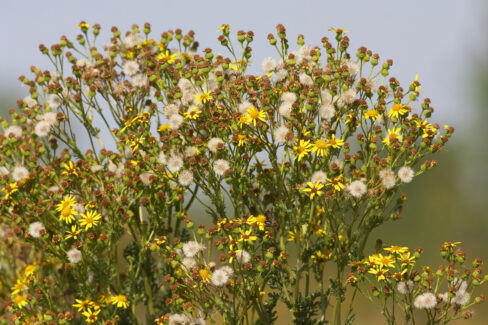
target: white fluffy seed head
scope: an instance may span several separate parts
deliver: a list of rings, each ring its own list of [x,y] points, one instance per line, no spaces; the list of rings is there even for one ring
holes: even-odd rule
[[[10,173],[8,169],[4,166],[0,166],[0,177],[6,176],[10,175]]]
[[[229,279],[229,275],[225,270],[219,269],[215,271],[214,271],[212,275],[211,281],[214,285],[219,287],[223,286],[227,284],[230,278]]]
[[[168,325],[188,325],[190,322],[190,320],[186,315],[182,314],[172,314],[171,316],[170,314],[168,321]]]
[[[285,103],[289,103],[292,104],[296,102],[297,98],[296,94],[291,92],[286,92],[281,95],[281,101]]]
[[[220,150],[224,148],[224,142],[221,138],[215,137],[208,141],[208,148],[211,152],[216,153]]]
[[[184,163],[182,157],[176,154],[172,154],[167,160],[166,165],[169,171],[173,173],[180,171],[183,166]]]
[[[342,159],[337,158],[339,157],[335,157],[331,159],[330,166],[331,168],[335,167],[339,169],[342,169],[343,167],[343,163]]]
[[[49,134],[51,125],[46,121],[42,120],[36,124],[34,131],[36,135],[40,137],[44,137],[48,135]]]
[[[163,151],[162,150],[159,154],[158,161],[160,164],[165,165],[167,164],[167,157]]]
[[[82,252],[75,248],[71,248],[67,253],[68,260],[72,263],[74,263],[75,264],[80,262],[82,258]]]
[[[134,87],[139,88],[145,88],[148,84],[148,79],[145,75],[141,74],[136,74],[131,78],[131,82]]]
[[[36,106],[37,105],[37,101],[30,96],[28,96],[24,98],[23,101],[29,108],[32,108]]]
[[[15,125],[11,125],[7,129],[6,128],[4,133],[6,137],[12,136],[15,137],[21,137],[22,135],[22,128],[19,126]]]
[[[359,65],[355,62],[351,60],[346,60],[348,61],[344,62],[344,66],[346,67],[348,72],[351,77],[355,77],[359,72],[360,68]]]
[[[182,261],[182,265],[188,270],[192,269],[196,264],[196,260],[194,258],[190,257],[184,257]]]
[[[285,144],[292,145],[295,141],[295,137],[293,133],[285,126],[281,126],[276,129],[274,134],[276,141],[280,144]]]
[[[124,74],[130,77],[134,76],[135,75],[139,72],[139,65],[136,61],[130,60],[132,61],[128,61],[124,62],[122,70]]]
[[[184,78],[181,78],[178,82],[178,86],[181,90],[182,92],[191,91],[193,90],[193,87],[191,83],[188,79]]]
[[[17,182],[23,180],[29,176],[29,173],[27,169],[23,166],[16,166],[13,171],[12,174],[12,176],[13,180]]]
[[[58,124],[57,115],[56,113],[52,112],[47,112],[40,116],[40,120],[48,122],[51,126],[56,125]]]
[[[225,265],[220,268],[220,270],[226,271],[225,272],[230,276],[228,277],[232,277],[234,274],[234,270],[229,265]]]
[[[163,112],[165,116],[166,117],[168,118],[173,115],[179,113],[179,109],[178,106],[173,103],[172,103],[165,105],[163,108]]]
[[[379,172],[379,176],[381,180],[382,184],[386,189],[390,189],[394,187],[396,184],[395,174],[390,170],[392,169],[384,169]]]
[[[37,221],[30,224],[29,227],[28,231],[30,236],[34,238],[38,238],[45,232],[45,228],[43,224],[42,223]]]
[[[410,183],[412,180],[414,176],[414,172],[411,167],[406,166],[404,166],[399,169],[398,174],[399,179],[404,183]]]
[[[188,170],[183,170],[185,171],[181,171],[178,177],[178,180],[180,184],[184,186],[188,186],[192,184],[193,180],[193,174],[192,172]]]
[[[313,173],[311,177],[311,182],[314,184],[318,181],[323,184],[326,184],[327,180],[327,176],[325,172],[321,171],[317,171]]]
[[[355,100],[357,95],[355,90],[352,87],[341,94],[337,102],[338,105],[341,106],[352,104]]]
[[[252,108],[253,106],[249,101],[245,100],[238,105],[238,109],[242,114],[246,114],[248,109]]]
[[[406,282],[402,281],[397,284],[397,290],[398,290],[400,294],[406,295],[407,294],[413,290],[414,285],[413,281],[409,280]]]
[[[320,117],[325,120],[329,120],[335,116],[336,112],[334,106],[330,104],[324,104],[320,106],[319,111]]]
[[[90,166],[90,170],[92,173],[96,173],[104,169],[103,168],[101,165],[95,164],[97,165]]]
[[[229,171],[230,167],[230,166],[229,162],[223,159],[219,159],[215,161],[213,165],[214,172],[219,176],[224,176],[228,169]]]
[[[288,119],[291,115],[292,111],[292,104],[288,102],[283,102],[279,107],[279,112],[281,116]]]
[[[249,262],[250,260],[250,255],[247,251],[243,250],[241,251],[236,253],[236,260],[241,264],[245,264]]]
[[[184,152],[185,157],[192,157],[196,155],[197,153],[197,148],[193,147],[187,147]]]
[[[183,123],[184,119],[183,116],[182,116],[178,114],[174,114],[170,116],[168,120],[168,125],[173,129],[179,129],[179,128]]]
[[[326,89],[322,89],[321,94],[322,104],[325,105],[331,104],[332,100],[332,96],[329,91],[329,89],[325,88]]]
[[[347,187],[348,192],[354,197],[359,198],[363,196],[366,192],[367,191],[367,187],[362,181],[358,180],[351,182]]]
[[[280,82],[284,80],[288,76],[288,72],[284,69],[281,69],[277,71],[275,75],[276,81],[276,82]]]
[[[127,49],[129,49],[142,44],[144,40],[142,36],[138,33],[130,33],[130,34],[123,38],[122,41],[121,40],[123,46]]]
[[[56,109],[56,108],[60,107],[63,101],[58,95],[54,94],[50,94],[48,97],[48,103],[49,107]]]
[[[151,181],[151,177],[155,174],[152,172],[143,172],[145,173],[141,173],[139,176],[143,184],[147,186],[150,185]]]
[[[204,246],[199,243],[195,241],[190,241],[184,243],[182,248],[183,252],[186,257],[193,257],[197,255],[200,252],[204,250],[205,250],[205,246]]]
[[[274,70],[276,67],[276,61],[275,59],[271,57],[267,57],[262,61],[261,68],[264,73],[267,73]]]
[[[430,292],[426,292],[417,296],[414,301],[414,306],[419,309],[432,309],[436,306],[437,302],[437,300],[435,296],[431,293]]]
[[[305,73],[301,73],[299,76],[299,82],[304,86],[310,87],[311,86],[314,84],[313,80],[310,76]]]

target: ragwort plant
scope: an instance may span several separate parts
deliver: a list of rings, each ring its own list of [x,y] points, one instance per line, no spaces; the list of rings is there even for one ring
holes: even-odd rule
[[[484,296],[474,297],[473,289],[487,280],[481,274],[481,260],[476,260],[472,270],[458,271],[460,254],[452,242],[443,245],[448,264],[435,272],[427,267],[414,270],[417,255],[400,246],[380,247],[377,254],[365,258],[369,234],[383,223],[400,218],[406,195],[401,192],[402,186],[438,164],[425,158],[442,150],[454,130],[429,121],[433,108],[428,97],[419,103],[421,87],[417,78],[404,88],[390,75],[391,59],[381,63],[379,55],[362,47],[351,57],[346,30],[332,29],[333,38],[322,37],[321,46],[308,46],[299,34],[298,49],[291,52],[283,25],[267,38],[278,54],[262,61],[262,76],[247,72],[251,62],[253,32],[237,31],[237,41],[231,37],[229,25],[222,25],[218,40],[230,53],[228,58],[207,49],[198,54],[193,30],[184,35],[180,29],[164,32],[158,40],[150,38],[151,28],[147,23],[141,31],[136,24],[124,35],[114,26],[110,43],[101,49],[94,46],[101,27],[80,22],[81,33],[73,42],[64,36],[50,48],[40,44],[40,51],[52,61],[53,71],[32,67],[33,77],[20,76],[20,81],[29,87],[30,95],[18,102],[18,110],[11,110],[11,122],[3,118],[0,139],[2,262],[4,266],[0,273],[3,323],[146,324],[258,324],[283,323],[276,311],[277,303],[286,305],[295,324],[351,324],[354,319],[353,299],[359,291],[378,305],[390,324],[396,324],[395,309],[403,311],[406,322],[415,322],[414,310],[425,309],[431,325],[470,315],[470,306],[484,300]],[[193,205],[202,224],[195,225],[188,213]],[[343,307],[347,290],[354,292],[347,309]],[[367,281],[376,283],[370,290],[363,289]],[[334,276],[325,277],[326,268]]]

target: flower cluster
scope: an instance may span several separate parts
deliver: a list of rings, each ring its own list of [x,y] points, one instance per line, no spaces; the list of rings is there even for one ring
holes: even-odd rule
[[[49,321],[115,324],[149,322],[161,324],[202,324],[220,319],[227,324],[271,323],[277,321],[276,304],[285,303],[295,324],[342,324],[341,307],[349,283],[354,284],[367,274],[373,274],[382,288],[407,293],[411,303],[431,311],[431,288],[423,284],[421,290],[412,270],[418,255],[395,245],[363,261],[370,232],[387,221],[400,219],[406,197],[401,188],[438,164],[425,158],[442,150],[455,130],[429,120],[434,110],[428,98],[419,101],[421,86],[417,78],[404,88],[390,73],[393,61],[380,62],[379,55],[362,46],[351,56],[347,31],[332,29],[332,38],[322,37],[321,46],[306,45],[302,34],[297,39],[298,48],[292,51],[282,24],[267,39],[277,54],[262,61],[262,74],[254,75],[248,72],[252,56],[253,31],[236,31],[236,41],[227,24],[220,27],[218,40],[230,53],[228,58],[207,48],[200,52],[193,31],[170,30],[152,39],[150,23],[123,33],[113,26],[111,42],[100,48],[95,45],[101,27],[80,22],[81,33],[73,41],[64,36],[49,48],[41,44],[39,50],[52,61],[54,71],[31,67],[32,77],[21,76],[19,80],[29,87],[29,95],[17,102],[18,110],[11,109],[11,120],[1,120],[0,149],[0,224],[6,248],[0,258],[16,258],[0,275],[2,295],[9,305],[1,309],[17,324]],[[472,283],[461,277],[451,278],[446,305],[458,305],[466,299]],[[338,276],[325,280],[326,265],[336,268]],[[198,209],[201,224],[195,225],[190,215]],[[138,312],[135,306],[145,306],[145,312]],[[346,276],[352,268],[360,272]],[[31,266],[30,272],[17,270]]]
[[[383,249],[387,254],[378,253],[370,256],[362,261],[356,262],[351,264],[354,270],[348,277],[348,282],[379,307],[389,324],[394,324],[395,320],[403,316],[406,323],[415,323],[415,318],[419,316],[416,310],[425,310],[426,324],[434,324],[445,323],[458,319],[470,319],[473,313],[471,308],[475,305],[485,301],[485,295],[475,296],[474,290],[488,280],[488,275],[482,276],[482,261],[477,258],[473,262],[470,268],[465,265],[465,253],[456,247],[459,243],[446,242],[441,247],[441,255],[446,262],[434,270],[427,266],[418,266],[416,262],[423,251],[419,248],[412,254],[407,247],[392,246]],[[371,274],[375,276],[374,280],[370,279]],[[369,285],[369,290],[365,289],[365,285]]]

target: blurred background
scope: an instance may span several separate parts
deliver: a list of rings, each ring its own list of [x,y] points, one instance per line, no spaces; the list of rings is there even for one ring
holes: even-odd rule
[[[417,73],[423,89],[420,97],[429,97],[435,109],[433,122],[452,125],[457,129],[448,146],[448,151],[433,157],[440,162],[440,166],[406,186],[408,200],[401,220],[384,226],[377,231],[372,239],[382,238],[384,242],[412,247],[422,247],[425,251],[423,262],[435,266],[440,260],[438,254],[440,245],[445,241],[461,241],[470,261],[477,256],[488,259],[488,173],[485,169],[488,162],[488,128],[485,124],[488,120],[488,22],[488,4],[486,0],[402,1],[381,0],[317,1],[270,1],[200,1],[128,0],[106,1],[93,0],[75,1],[1,1],[0,8],[0,91],[0,114],[5,117],[8,108],[15,107],[15,100],[27,95],[29,91],[16,80],[19,75],[29,75],[31,65],[50,70],[51,64],[37,49],[42,42],[48,46],[57,42],[62,34],[73,41],[78,33],[76,26],[83,19],[89,24],[100,23],[103,29],[97,45],[107,44],[111,26],[116,25],[124,33],[133,24],[151,23],[154,37],[169,29],[195,30],[201,50],[207,47],[226,53],[217,40],[217,29],[224,23],[230,24],[234,32],[240,29],[255,31],[253,50],[255,64],[252,72],[257,72],[262,58],[276,55],[265,37],[279,23],[285,24],[292,49],[296,48],[296,35],[302,33],[307,44],[320,45],[321,36],[330,36],[329,27],[342,28],[349,31],[352,55],[362,45],[381,55],[381,60],[394,59],[392,74],[404,85],[409,85]],[[383,324],[376,311],[368,304],[358,310],[357,324]],[[479,307],[471,324],[487,324],[488,308]]]

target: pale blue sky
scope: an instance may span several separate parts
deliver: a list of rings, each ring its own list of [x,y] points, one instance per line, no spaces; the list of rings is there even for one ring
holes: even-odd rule
[[[14,93],[21,97],[26,91],[16,81],[19,75],[29,73],[29,67],[34,64],[44,69],[50,68],[48,60],[36,49],[41,42],[47,45],[57,42],[63,33],[73,40],[78,32],[76,25],[80,20],[102,24],[102,36],[108,36],[110,27],[116,25],[122,30],[126,30],[133,23],[151,22],[155,38],[163,31],[171,28],[194,29],[202,49],[206,47],[221,48],[216,40],[218,27],[223,23],[230,23],[234,31],[241,29],[255,31],[254,49],[255,61],[260,62],[262,58],[276,54],[266,41],[266,34],[274,31],[274,26],[279,22],[286,26],[294,47],[297,33],[304,33],[306,42],[319,45],[321,37],[330,34],[327,30],[331,27],[340,27],[350,31],[352,50],[364,45],[381,55],[382,59],[390,58],[394,60],[393,73],[402,83],[407,84],[419,73],[425,96],[430,97],[443,122],[459,124],[459,109],[469,106],[468,89],[471,83],[470,74],[475,68],[476,57],[483,58],[486,33],[483,28],[484,8],[482,0],[427,0],[399,1],[395,0],[303,1],[274,1],[268,0],[254,1],[175,1],[153,0],[129,1],[123,0],[111,1],[103,0],[63,1],[57,0],[35,1],[2,1],[0,8],[0,43],[3,49],[0,53],[0,85],[3,93]]]

